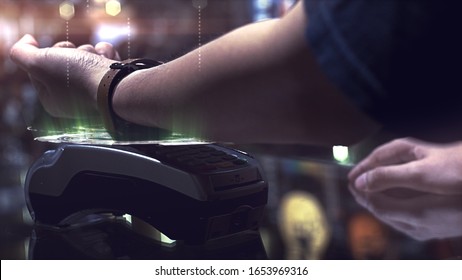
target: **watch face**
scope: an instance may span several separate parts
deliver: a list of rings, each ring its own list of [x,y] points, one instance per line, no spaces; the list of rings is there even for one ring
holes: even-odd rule
[[[155,139],[136,141],[120,141],[114,140],[104,128],[97,128],[77,126],[64,130],[42,130],[31,127],[27,128],[36,136],[34,139],[41,142],[56,143],[70,143],[77,144],[100,145],[122,145],[145,144],[176,145],[207,144],[211,142],[200,139],[190,137],[186,137],[180,134],[173,133],[170,135],[161,139]]]

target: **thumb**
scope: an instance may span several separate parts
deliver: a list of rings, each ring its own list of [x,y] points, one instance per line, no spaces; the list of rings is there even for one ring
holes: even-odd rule
[[[358,190],[372,192],[376,192],[398,187],[403,187],[413,189],[418,189],[423,187],[418,180],[422,171],[421,165],[417,162],[412,162],[400,165],[384,166],[377,167],[362,174],[355,179],[354,185]]]
[[[10,48],[10,58],[24,70],[29,71],[33,66],[36,62],[37,55],[39,51],[38,43],[32,35],[26,34]]]

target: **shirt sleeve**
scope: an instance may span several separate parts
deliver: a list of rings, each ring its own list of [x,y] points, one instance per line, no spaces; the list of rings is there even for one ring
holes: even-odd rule
[[[305,0],[305,7],[308,18],[307,38],[318,62],[330,80],[362,110],[383,124],[433,117],[455,112],[462,112],[462,93],[460,84],[454,70],[461,67],[461,44],[457,38],[459,31],[457,26],[461,26],[459,13],[461,4],[456,1],[446,2],[427,0]]]

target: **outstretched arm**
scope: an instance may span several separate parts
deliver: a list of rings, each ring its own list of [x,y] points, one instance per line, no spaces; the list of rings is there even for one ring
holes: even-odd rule
[[[201,136],[207,139],[240,142],[269,142],[302,143],[325,145],[354,143],[375,129],[375,124],[357,110],[329,82],[319,68],[305,40],[306,17],[301,0],[287,15],[282,18],[247,25],[229,33],[181,57],[156,68],[138,71],[123,79],[116,89],[113,101],[115,112],[124,119],[141,124],[156,126]],[[99,81],[113,61],[94,54],[73,49],[39,49],[35,43],[20,41],[12,49],[12,58],[45,86],[41,101],[49,111],[69,112],[67,106],[53,107],[70,96],[94,107],[96,91]],[[70,79],[72,90],[66,89],[66,64]]]
[[[325,78],[311,54],[304,35],[307,20],[301,1],[284,18],[250,24],[240,28],[163,66],[136,73],[123,80],[117,89],[114,100],[115,111],[122,117],[135,122],[158,126],[170,125],[182,131],[192,130],[203,134],[206,138],[244,142],[298,142],[327,145],[337,143],[353,142],[362,137],[373,128],[373,124],[353,107]],[[152,80],[155,87],[144,81]]]

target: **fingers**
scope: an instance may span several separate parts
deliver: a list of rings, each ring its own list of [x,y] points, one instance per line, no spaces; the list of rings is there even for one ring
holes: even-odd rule
[[[77,48],[77,49],[88,52],[92,53],[97,54],[97,51],[96,51],[94,46],[89,44],[84,44],[86,45],[82,45]]]
[[[377,192],[398,187],[403,187],[416,190],[423,190],[425,187],[422,177],[420,164],[417,160],[406,164],[387,166],[380,166],[363,173],[354,180],[354,187],[361,191],[373,192]]]
[[[71,43],[73,42],[65,41],[60,41],[62,42],[58,42],[53,45],[53,47],[62,48],[76,48],[75,44]]]
[[[120,60],[120,57],[118,53],[111,44],[106,42],[102,42],[98,43],[94,46],[90,44],[85,44],[77,47],[71,42],[67,41],[63,41],[57,43],[53,45],[53,47],[62,48],[76,48],[80,50],[100,55],[107,58],[115,60]]]
[[[97,53],[94,46],[90,44],[85,44],[78,47],[73,43],[68,41],[60,41],[62,42],[58,42],[52,46],[55,48],[75,48],[84,51],[92,53],[97,54]]]
[[[115,60],[120,60],[120,57],[118,53],[110,43],[104,42],[100,42],[95,45],[95,49],[96,53],[101,55],[107,58]]]
[[[11,59],[24,68],[28,68],[32,61],[33,63],[34,56],[39,50],[39,44],[32,35],[26,34],[19,41],[15,43],[11,49],[10,54]],[[54,44],[53,47],[56,48],[77,48],[77,49],[100,55],[107,58],[114,60],[120,60],[120,56],[118,53],[110,43],[101,42],[93,46],[89,44],[82,45],[78,47],[73,43],[68,41],[62,41]]]
[[[416,140],[408,138],[405,138],[392,141],[381,146],[376,149],[367,157],[353,168],[348,175],[349,181],[354,181],[362,174],[377,167],[405,163],[416,159],[416,156],[414,152],[416,146],[419,142]]]

